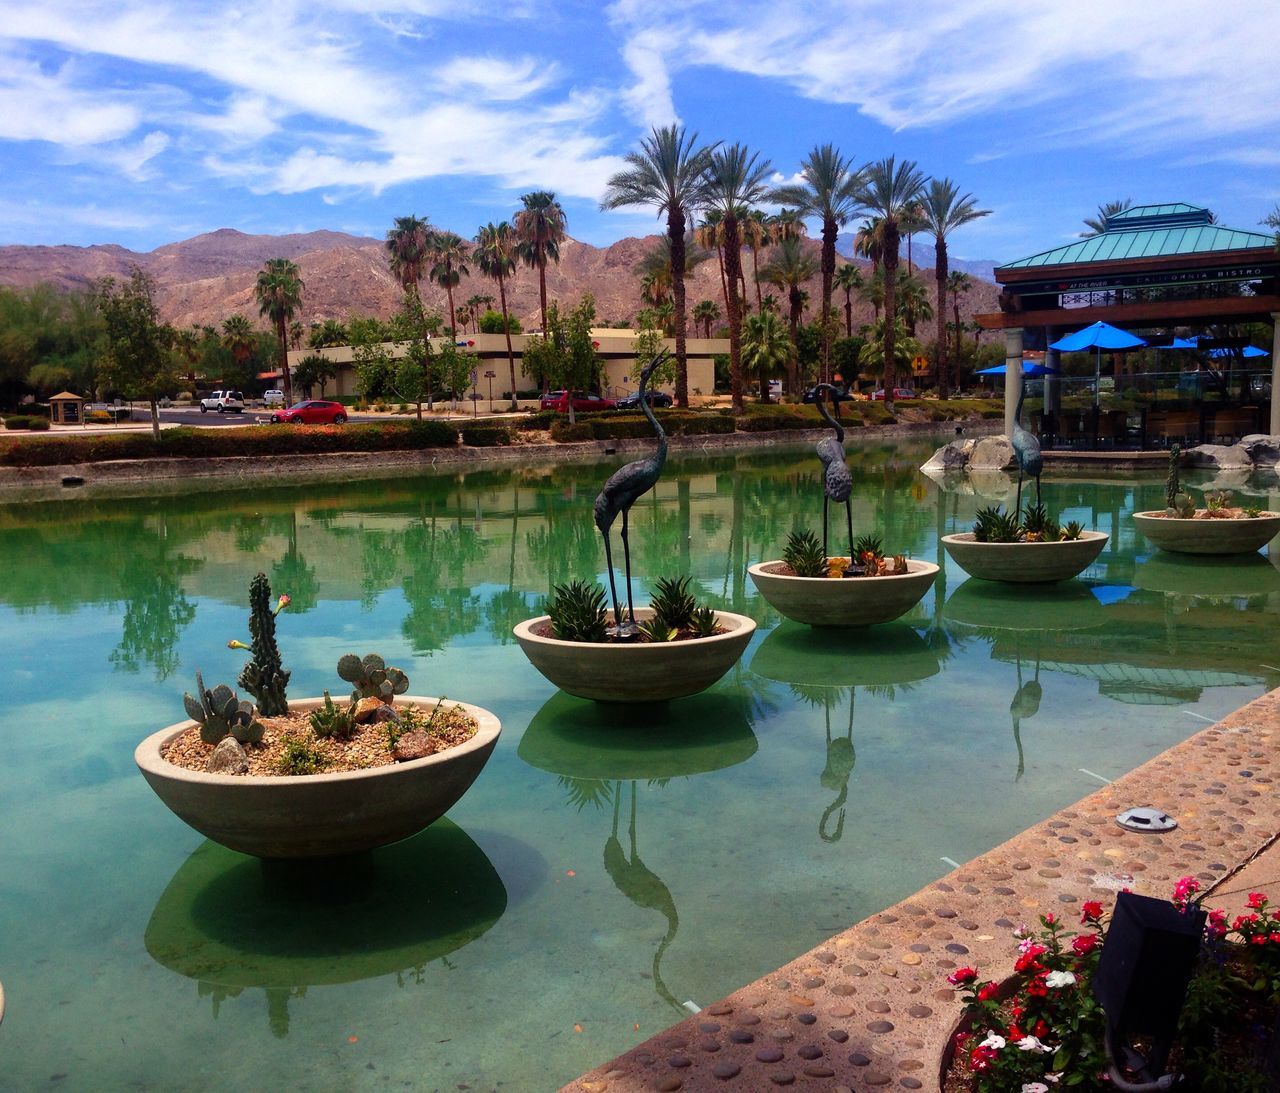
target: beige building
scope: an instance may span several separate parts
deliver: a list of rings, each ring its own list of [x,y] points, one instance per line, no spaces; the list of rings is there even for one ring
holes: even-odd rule
[[[499,334],[458,335],[459,346],[476,358],[477,390],[482,399],[488,401],[491,383],[494,401],[500,401],[507,397],[510,385],[505,336]],[[605,394],[609,397],[618,397],[634,390],[636,385],[627,378],[634,365],[636,332],[609,328],[592,330],[592,336],[604,365]],[[691,394],[712,394],[714,387],[714,355],[729,353],[729,339],[688,338],[687,345],[689,390]],[[337,381],[326,385],[326,396],[359,394],[358,377],[353,365],[353,350],[349,345],[318,350],[303,349],[290,351],[288,357],[291,369],[307,354],[318,352],[338,364]],[[530,335],[512,335],[511,339],[515,362],[518,391],[532,391],[537,385],[522,370],[522,355]],[[663,344],[674,353],[674,339],[666,339]],[[395,354],[398,347],[393,345],[390,350]]]

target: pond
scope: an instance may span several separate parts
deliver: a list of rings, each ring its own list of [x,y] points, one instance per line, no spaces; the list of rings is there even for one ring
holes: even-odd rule
[[[1046,482],[1050,511],[1112,533],[1108,548],[1082,578],[1046,593],[976,584],[946,565],[924,602],[901,622],[860,634],[816,632],[778,620],[744,577],[747,564],[775,557],[795,524],[816,525],[821,510],[816,457],[803,450],[672,459],[662,483],[632,511],[633,563],[641,581],[688,572],[706,601],[755,617],[760,629],[738,667],[709,693],[662,708],[616,712],[558,694],[528,665],[509,633],[559,581],[604,576],[590,505],[605,472],[600,466],[542,466],[275,488],[194,488],[180,495],[0,505],[0,619],[8,699],[0,716],[0,973],[10,1008],[0,1028],[0,1086],[17,1089],[471,1088],[551,1089],[915,890],[1184,738],[1280,682],[1280,575],[1265,555],[1224,566],[1149,554],[1125,515],[1163,502],[1158,478]],[[493,709],[505,727],[491,764],[449,817],[416,838],[339,867],[272,869],[208,843],[166,811],[133,767],[135,743],[178,718],[195,670],[232,683],[244,659],[225,643],[246,636],[247,584],[258,570],[293,599],[278,628],[295,698],[334,688],[338,655],[377,651],[409,673],[413,693],[448,695]],[[855,530],[881,534],[887,550],[939,562],[938,535],[968,528],[983,497],[942,490],[916,472],[932,443],[852,447]]]

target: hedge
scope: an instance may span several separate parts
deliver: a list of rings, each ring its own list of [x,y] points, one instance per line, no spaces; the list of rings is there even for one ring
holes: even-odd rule
[[[24,414],[19,415],[5,415],[3,419],[6,430],[17,430],[48,431],[51,423],[47,417]]]
[[[591,423],[580,421],[572,425],[567,420],[555,421],[550,428],[551,439],[559,443],[567,443],[593,440],[595,436]]]
[[[472,424],[464,426],[461,430],[462,443],[467,446],[474,447],[506,446],[512,444],[511,430],[505,426],[486,424]]]
[[[339,426],[258,426],[211,429],[181,428],[162,431],[158,442],[149,432],[82,436],[59,436],[38,440],[0,441],[0,465],[41,466],[126,459],[284,455],[332,452],[404,450],[455,446],[459,441],[455,427],[439,421],[360,424]]]

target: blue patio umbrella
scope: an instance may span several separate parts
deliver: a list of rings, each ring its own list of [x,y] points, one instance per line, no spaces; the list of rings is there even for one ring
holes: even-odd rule
[[[1191,339],[1186,339],[1175,336],[1168,345],[1154,347],[1160,350],[1189,349],[1195,349],[1197,346],[1195,340]]]
[[[1147,345],[1146,340],[1103,322],[1099,321],[1050,344],[1049,348],[1067,352],[1083,351],[1091,348],[1096,350],[1095,375],[1095,408],[1099,402],[1101,352],[1105,349],[1114,351],[1132,349]]]
[[[1060,374],[1060,370],[1052,368],[1038,361],[1022,360],[1022,373],[1025,379]],[[976,371],[976,375],[1007,375],[1007,365],[1003,364]]]
[[[1247,358],[1251,358],[1266,357],[1270,355],[1267,351],[1256,346],[1248,345],[1239,351],[1240,356]],[[1214,358],[1222,358],[1232,356],[1235,351],[1227,348],[1212,349],[1207,351],[1208,356]]]

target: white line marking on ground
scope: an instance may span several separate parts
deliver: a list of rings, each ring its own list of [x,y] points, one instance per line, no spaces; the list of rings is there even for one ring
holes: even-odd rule
[[[1109,779],[1085,768],[1078,768],[1078,771],[1096,779],[1106,784],[1113,784],[1111,779]]]
[[[954,860],[945,856],[941,856],[940,860],[954,868],[960,868],[960,864]]]
[[[1260,666],[1269,670],[1274,671],[1280,672],[1280,668],[1266,664],[1260,664]]]
[[[1206,722],[1214,723],[1214,719],[1202,715],[1190,710],[1183,710],[1182,712],[1187,715],[1194,717]]]

